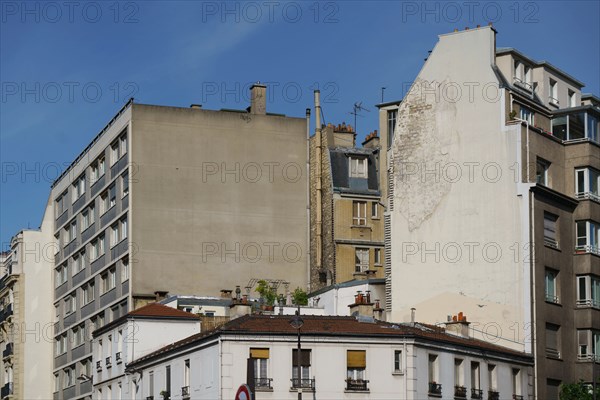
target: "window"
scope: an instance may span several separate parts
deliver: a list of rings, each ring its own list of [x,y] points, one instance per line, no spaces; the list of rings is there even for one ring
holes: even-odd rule
[[[367,390],[367,382],[365,377],[366,365],[366,351],[362,350],[347,350],[347,390]]]
[[[600,279],[594,276],[584,275],[586,276],[577,276],[577,301],[576,303],[578,307],[589,307],[600,308]]]
[[[125,239],[128,235],[127,224],[127,218],[125,218],[120,221],[121,236],[121,240]]]
[[[532,80],[531,77],[531,68],[527,66],[524,66],[524,81],[530,90],[531,90],[532,86],[531,85]]]
[[[312,382],[310,378],[311,354],[311,350],[302,349],[300,353],[300,366],[298,366],[298,353],[297,349],[292,349],[292,387],[295,388],[301,387],[302,388],[312,388]]]
[[[600,203],[600,171],[591,168],[576,169],[576,198],[581,199],[590,199]]]
[[[68,368],[64,370],[63,369],[64,384],[64,388],[67,388],[75,385],[75,373],[74,368]]]
[[[72,274],[75,275],[81,271],[85,269],[86,263],[86,256],[85,249],[84,249],[79,252],[79,254],[75,254],[73,257],[73,269]]]
[[[381,256],[381,250],[382,249],[376,248],[374,250],[374,265],[382,265]]]
[[[57,372],[55,373],[54,374],[54,391],[55,393],[59,391],[61,389],[60,384],[60,376],[58,372]]]
[[[155,372],[151,371],[149,373],[149,391],[150,397],[153,397],[154,395],[154,373]]]
[[[583,361],[589,361],[596,360],[596,362],[600,361],[600,332],[591,330],[577,330],[578,354],[578,360]]]
[[[483,399],[483,393],[481,389],[480,370],[480,363],[472,361],[471,364],[471,383],[473,394],[471,397],[474,399]]]
[[[62,335],[56,339],[56,354],[59,355],[66,353],[67,347],[67,338],[66,334]]]
[[[69,241],[72,241],[76,239],[77,235],[77,225],[76,220],[73,220],[70,225],[69,229],[69,233],[68,238],[69,236]]]
[[[73,183],[72,188],[72,203],[73,203],[81,197],[85,192],[85,180],[86,182],[85,174],[81,176]]]
[[[64,192],[63,194],[58,197],[55,201],[55,212],[56,218],[60,217],[68,208],[66,201],[67,192]]]
[[[121,175],[121,181],[122,193],[122,197],[126,197],[129,193],[129,182],[128,173],[127,171]]]
[[[368,270],[369,270],[369,249],[365,248],[356,248],[355,251],[355,272],[364,272]]]
[[[396,110],[391,110],[387,112],[387,123],[388,121],[387,127],[388,131],[387,132],[387,141],[388,149],[391,148],[393,142],[395,131],[397,116],[398,111]]]
[[[371,202],[371,215],[372,219],[378,219],[378,202]]]
[[[128,149],[127,135],[125,134],[120,137],[120,146],[121,156],[127,153]]]
[[[367,178],[367,158],[360,158],[350,157],[350,178]]]
[[[105,171],[105,160],[104,156],[100,156],[91,166],[90,181],[91,186],[95,183],[104,175]]]
[[[600,224],[596,222],[587,220],[589,221],[576,221],[576,253],[591,253],[600,255]]]
[[[560,338],[559,334],[560,330],[560,326],[550,323],[546,323],[545,331],[546,341],[546,356],[553,358],[560,358]]]
[[[544,244],[554,248],[558,248],[557,235],[556,236],[557,230],[557,221],[558,217],[552,214],[544,212]]]
[[[115,288],[116,286],[116,271],[114,267],[108,271],[101,275],[101,290],[102,294],[103,294]]]
[[[55,270],[55,286],[58,287],[67,282],[68,267],[67,264],[64,264],[60,266]]]
[[[440,379],[439,378],[439,369],[438,356],[433,354],[429,354],[428,359],[428,371],[429,393],[436,395],[441,395],[442,387],[441,389],[441,384],[438,383]]]
[[[520,369],[516,368],[512,368],[512,380],[513,394],[517,396],[520,396],[522,392],[521,391],[521,374]]]
[[[455,394],[455,398],[466,398],[467,393],[466,392],[464,370],[464,361],[461,359],[454,359],[454,381],[455,389],[454,387]]]
[[[76,298],[75,293],[73,293],[65,298],[64,303],[64,310],[65,316],[74,313],[76,310]]]
[[[83,326],[80,326],[73,328],[72,332],[73,340],[73,348],[83,344],[84,340],[84,334],[85,330]]]
[[[119,224],[117,223],[112,226],[111,227],[110,244],[111,248],[113,247],[120,242],[120,233]]]
[[[171,367],[169,364],[165,369],[166,387],[166,391],[169,393],[171,393]]]
[[[111,145],[110,156],[110,164],[111,166],[115,164],[119,159],[120,158],[119,141],[117,141]]]
[[[82,285],[82,289],[81,306],[85,306],[91,302],[95,299],[95,285],[93,281],[90,281],[89,283]]]
[[[82,231],[86,230],[88,228],[95,222],[95,214],[94,212],[95,210],[93,205],[92,205],[82,212]]]
[[[558,294],[557,289],[557,276],[558,272],[554,270],[546,268],[545,273],[545,298],[547,302],[549,302],[558,304],[559,302]]]
[[[367,202],[361,201],[353,201],[353,225],[361,226],[365,226],[366,224],[366,210]]]
[[[110,208],[109,205],[108,191],[104,191],[100,196],[100,215],[104,214]]]
[[[549,83],[549,101],[550,103],[558,106],[559,105],[558,94],[558,86],[556,81],[550,78]]]
[[[118,330],[117,337],[117,353],[118,355],[116,361],[119,362],[121,361],[122,354],[123,338],[123,334],[122,330]]]
[[[271,388],[271,381],[268,375],[268,362],[270,355],[269,349],[261,348],[250,348],[250,357],[252,360],[254,370],[255,384],[255,388]]]
[[[547,186],[549,186],[548,171],[550,166],[550,162],[538,157],[536,161],[536,183],[541,184]]]
[[[104,255],[105,250],[104,241],[104,235],[100,235],[99,238],[91,242],[91,261],[95,260],[103,255]]]
[[[534,125],[534,115],[533,111],[528,108],[524,106],[520,106],[520,119],[525,121],[530,125]]]
[[[587,115],[586,113],[587,121],[586,137],[591,140],[597,143],[600,143],[599,139],[600,139],[599,133],[600,129],[599,119],[595,117],[588,113]]]
[[[403,368],[402,350],[395,350],[394,353],[394,372],[397,373],[401,373],[403,372]]]
[[[576,107],[577,105],[576,98],[576,94],[574,91],[570,90],[568,90],[569,106],[570,107]]]
[[[127,256],[126,258],[124,258],[122,262],[121,275],[121,282],[123,282],[129,279],[130,274],[129,267],[129,260]]]
[[[190,359],[186,359],[185,361],[184,359],[184,373],[183,386],[188,388],[187,391],[188,396],[189,396],[190,376]]]
[[[520,81],[522,80],[522,66],[520,62],[516,60],[514,62],[514,77]]]
[[[84,374],[88,376],[92,376],[92,361],[88,359],[87,360],[83,360],[81,363],[81,370],[82,374]]]
[[[116,187],[114,183],[109,187],[108,191],[109,193],[109,209],[116,205]]]
[[[496,365],[490,364],[488,364],[488,378],[489,386],[491,391],[497,391],[498,387],[497,378],[497,372]]]

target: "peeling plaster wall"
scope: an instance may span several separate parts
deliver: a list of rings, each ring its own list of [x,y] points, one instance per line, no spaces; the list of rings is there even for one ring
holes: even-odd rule
[[[442,35],[399,109],[395,138],[392,147],[393,161],[394,208],[391,214],[392,246],[392,321],[410,321],[410,307],[415,307],[418,321],[434,323],[445,321],[447,316],[463,311],[473,323],[472,328],[503,337],[497,343],[521,349],[528,329],[528,270],[524,261],[527,256],[527,196],[519,196],[516,180],[518,153],[518,129],[504,126],[504,99],[491,66],[494,62],[495,46],[494,32],[490,27]]]

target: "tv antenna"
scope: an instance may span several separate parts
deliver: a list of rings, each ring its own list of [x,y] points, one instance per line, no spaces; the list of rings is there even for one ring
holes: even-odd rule
[[[353,111],[349,113],[354,116],[354,126],[355,132],[358,132],[357,125],[357,116],[363,117],[362,116],[359,112],[364,111],[370,112],[371,111],[362,106],[362,102],[355,102],[353,106]]]

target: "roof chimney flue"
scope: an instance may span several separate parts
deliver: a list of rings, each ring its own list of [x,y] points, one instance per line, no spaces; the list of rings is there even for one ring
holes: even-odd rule
[[[266,85],[260,84],[260,82],[257,82],[250,87],[251,98],[250,113],[257,115],[266,115]]]

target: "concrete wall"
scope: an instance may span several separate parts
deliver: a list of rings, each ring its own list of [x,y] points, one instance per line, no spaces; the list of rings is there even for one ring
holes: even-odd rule
[[[504,127],[504,92],[497,90],[497,80],[491,68],[495,55],[495,37],[491,28],[486,27],[473,30],[442,35],[400,107],[395,139],[392,147],[394,167],[394,208],[392,214],[392,320],[408,321],[411,307],[417,308],[417,319],[432,323],[446,320],[447,316],[462,310],[480,329],[494,326],[494,335],[507,339],[505,344],[525,350],[524,335],[529,321],[527,264],[521,258],[528,242],[527,223],[527,197],[523,197],[510,167],[518,164],[519,129]],[[484,85],[492,86],[487,94],[483,89]],[[469,85],[476,87],[469,96]]]
[[[306,287],[308,277],[307,260],[307,148],[305,119],[231,112],[223,112],[140,105],[134,105],[132,115],[132,160],[137,170],[131,186],[131,218],[132,240],[137,249],[132,269],[132,296],[150,295],[157,290],[181,293],[216,295],[223,288],[245,286],[251,278],[285,279],[293,286]]]

